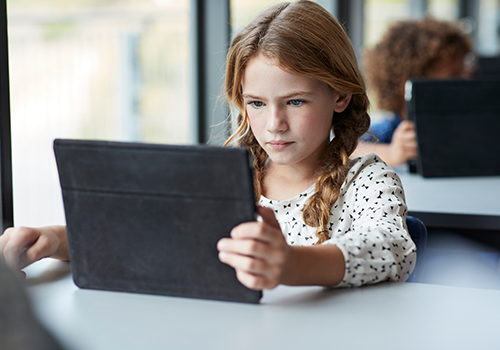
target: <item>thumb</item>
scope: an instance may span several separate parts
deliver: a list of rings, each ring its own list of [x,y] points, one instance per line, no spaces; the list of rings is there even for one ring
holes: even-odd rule
[[[405,130],[413,130],[415,127],[414,122],[409,120],[403,120],[400,124],[402,129]]]
[[[263,222],[273,227],[280,229],[280,225],[276,219],[274,212],[272,209],[260,206],[257,206],[257,212],[262,218]]]

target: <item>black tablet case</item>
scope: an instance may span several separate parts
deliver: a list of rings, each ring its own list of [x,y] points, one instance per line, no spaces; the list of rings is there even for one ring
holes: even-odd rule
[[[216,245],[219,239],[230,234],[230,230],[239,223],[255,220],[255,201],[249,155],[245,149],[201,146],[179,146],[137,143],[55,139],[54,147],[64,202],[72,272],[75,283],[82,288],[257,303],[263,294],[244,287],[236,278],[234,269],[220,262]]]
[[[482,80],[414,80],[407,84],[406,94],[408,118],[415,122],[418,146],[418,154],[416,162],[417,172],[426,177],[485,176],[500,175],[500,80]]]
[[[493,78],[500,79],[500,57],[496,56],[491,57],[477,57],[476,68],[474,74],[474,78]]]

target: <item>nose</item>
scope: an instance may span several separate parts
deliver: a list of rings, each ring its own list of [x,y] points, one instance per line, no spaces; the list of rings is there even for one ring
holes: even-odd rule
[[[281,133],[287,130],[288,126],[286,112],[282,108],[278,107],[270,108],[269,114],[267,120],[267,128],[268,132],[273,133]]]

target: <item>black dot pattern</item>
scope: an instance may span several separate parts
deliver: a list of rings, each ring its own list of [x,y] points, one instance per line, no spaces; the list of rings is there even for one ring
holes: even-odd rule
[[[396,173],[377,156],[373,154],[352,160],[350,168],[339,197],[330,212],[329,233],[331,238],[322,244],[336,244],[343,253],[346,264],[344,279],[336,287],[353,287],[385,281],[406,281],[413,270],[416,262],[416,246],[409,236],[406,224],[407,207],[405,203],[405,197],[401,182]],[[315,185],[292,199],[276,201],[261,196],[259,205],[273,209],[288,244],[307,246],[314,245],[318,239],[315,234],[316,228],[305,225],[302,216],[303,208],[307,200],[314,192]]]

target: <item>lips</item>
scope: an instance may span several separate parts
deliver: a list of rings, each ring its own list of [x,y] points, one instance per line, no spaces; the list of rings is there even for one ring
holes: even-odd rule
[[[275,150],[281,150],[285,149],[294,143],[292,142],[285,141],[279,140],[268,141],[268,145]]]

